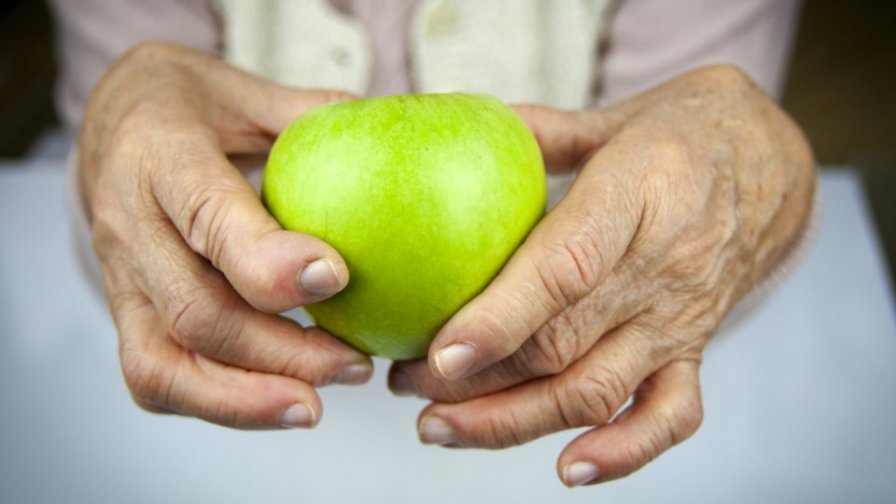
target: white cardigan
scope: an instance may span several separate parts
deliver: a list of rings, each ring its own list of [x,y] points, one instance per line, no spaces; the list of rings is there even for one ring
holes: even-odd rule
[[[417,90],[424,92],[470,91],[488,93],[510,102],[536,102],[562,108],[582,108],[591,102],[598,69],[598,43],[612,9],[613,0],[422,0],[415,12],[409,28],[410,70]],[[372,58],[361,23],[335,10],[327,0],[217,0],[217,6],[222,20],[224,56],[231,62],[252,72],[283,83],[301,87],[339,88],[360,94],[366,93]]]

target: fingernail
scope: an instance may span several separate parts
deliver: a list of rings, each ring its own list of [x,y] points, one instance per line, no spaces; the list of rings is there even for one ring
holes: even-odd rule
[[[336,293],[343,289],[346,283],[344,279],[340,277],[334,264],[328,259],[322,258],[309,263],[301,272],[298,280],[301,288],[306,292],[313,295],[322,296],[328,296]]]
[[[446,445],[456,443],[457,440],[454,431],[450,425],[439,417],[431,416],[425,419],[422,423],[420,431],[420,437],[422,442],[428,444],[433,444]]]
[[[450,379],[461,377],[474,363],[476,358],[476,353],[475,349],[472,345],[464,343],[457,343],[444,348],[436,353],[435,358],[435,364],[438,371],[443,377]]]
[[[581,461],[577,461],[566,466],[563,471],[563,481],[566,486],[571,487],[576,487],[594,481],[599,475],[597,467],[592,463]]]
[[[417,394],[416,389],[410,377],[404,371],[394,370],[389,374],[388,385],[393,394],[400,396],[412,396]]]
[[[369,364],[363,363],[354,363],[343,368],[335,374],[332,381],[339,384],[362,384],[368,381],[372,373],[372,368]]]
[[[285,410],[280,417],[280,426],[284,428],[292,428],[301,427],[305,428],[312,427],[315,423],[315,416],[312,410],[307,406],[303,404],[293,404]]]

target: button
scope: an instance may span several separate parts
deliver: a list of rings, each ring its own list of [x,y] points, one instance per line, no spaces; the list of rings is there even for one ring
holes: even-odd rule
[[[352,56],[349,50],[344,47],[337,46],[332,49],[330,53],[330,57],[337,65],[342,66],[349,66],[352,62]]]
[[[452,2],[444,1],[435,5],[429,14],[425,22],[424,35],[428,37],[445,35],[453,33],[457,31],[459,22],[459,18],[456,6],[454,6]]]

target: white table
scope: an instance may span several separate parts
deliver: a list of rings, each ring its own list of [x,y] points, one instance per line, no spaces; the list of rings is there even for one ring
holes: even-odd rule
[[[119,374],[114,330],[102,304],[90,289],[74,258],[66,213],[65,180],[59,155],[0,168],[0,476],[0,502],[147,502],[410,502],[687,502],[896,502],[896,328],[892,293],[856,175],[825,172],[821,184],[825,217],[816,243],[803,265],[749,320],[712,343],[703,368],[705,423],[697,435],[628,479],[586,489],[566,490],[553,473],[557,454],[574,433],[565,433],[500,452],[449,450],[419,445],[413,426],[422,401],[391,396],[384,386],[387,363],[378,360],[376,376],[361,388],[327,388],[322,393],[326,411],[322,424],[315,431],[238,432],[179,417],[152,416],[133,407]]]

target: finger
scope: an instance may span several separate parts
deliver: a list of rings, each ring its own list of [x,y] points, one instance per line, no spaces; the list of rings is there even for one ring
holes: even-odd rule
[[[171,336],[180,346],[213,359],[245,369],[288,376],[316,385],[324,385],[333,381],[348,384],[365,382],[372,374],[372,365],[368,357],[317,328],[304,329],[292,320],[256,310],[234,291],[224,277],[184,244],[164,216],[159,216],[157,222],[144,224],[156,242],[154,252],[143,269],[140,288],[147,294],[161,316],[161,322]]]
[[[542,376],[559,374],[588,351],[604,334],[631,321],[646,309],[648,304],[643,297],[630,295],[632,291],[640,291],[637,281],[632,281],[627,274],[614,272],[605,279],[597,289],[574,305],[567,307],[543,325],[510,356],[471,375],[455,380],[446,380],[434,373],[426,361],[420,360],[394,362],[390,368],[389,386],[396,395],[415,395],[442,402],[456,402],[496,392]],[[675,341],[654,340],[655,352],[666,352]]]
[[[300,115],[316,107],[332,103],[347,101],[357,98],[352,94],[344,91],[324,89],[298,89],[266,82],[260,91],[263,102],[262,106],[252,110],[245,110],[246,115],[253,118],[257,124],[269,132],[276,135]]]
[[[695,361],[676,361],[660,369],[639,388],[633,405],[613,423],[587,432],[570,443],[558,459],[558,475],[567,486],[576,486],[601,482],[623,477],[639,469],[669,448],[691,436],[699,427],[703,414],[699,382],[699,363]]]
[[[141,105],[149,104],[151,122],[156,122],[165,117],[189,118],[211,126],[215,131],[223,149],[229,153],[267,151],[277,134],[297,116],[316,106],[353,98],[350,94],[343,91],[322,89],[302,90],[278,84],[231,65],[202,51],[165,42],[149,42],[136,45],[121,59],[108,79],[104,80],[105,90],[114,89],[113,83],[129,78],[143,86],[143,98],[152,97],[153,92],[162,89],[158,97],[163,107],[151,106],[152,100],[142,100]],[[171,106],[172,99],[187,98],[186,107]],[[137,124],[136,133],[144,137],[149,129]]]
[[[600,337],[624,319],[594,302],[584,300],[573,307],[568,308],[544,325],[515,352],[506,358],[473,374],[454,380],[447,380],[436,374],[425,360],[399,361],[393,363],[390,368],[388,384],[392,392],[399,396],[413,395],[441,402],[458,402],[499,391],[543,376],[559,374],[591,348]],[[616,300],[620,298],[609,296],[597,296],[602,300]]]
[[[219,134],[227,135],[244,133],[248,130],[259,129],[271,138],[277,135],[298,116],[316,107],[332,103],[354,99],[354,95],[343,90],[331,89],[301,89],[276,83],[215,59],[194,52],[189,66],[213,65],[215,70],[205,73],[214,76],[215,82],[204,90],[209,93],[208,101],[216,105],[208,109],[211,121],[217,128]]]
[[[168,145],[161,151],[179,154],[161,162],[169,164],[154,172],[153,191],[161,207],[193,250],[206,258],[225,275],[230,283],[244,299],[259,310],[276,313],[329,297],[344,288],[349,278],[348,269],[337,251],[324,242],[306,234],[283,230],[264,208],[258,196],[246,180],[226,159],[216,147],[212,133],[198,128],[179,137],[175,135],[167,139]]]
[[[120,357],[125,380],[138,405],[147,405],[158,410],[166,410],[200,418],[218,424],[241,429],[263,429],[283,427],[313,427],[320,419],[322,408],[319,399],[311,386],[298,380],[281,376],[246,371],[221,364],[184,349],[166,336],[160,325],[160,319],[147,299],[140,307],[131,306],[126,312],[117,314],[120,336]]]
[[[650,337],[637,326],[629,324],[602,339],[582,358],[560,375],[538,379],[509,389],[455,404],[433,404],[422,413],[418,426],[422,442],[469,447],[501,448],[524,443],[547,434],[571,428],[604,424],[619,410],[640,383],[662,365],[663,356],[651,351]]]
[[[429,362],[435,372],[443,378],[456,379],[472,374],[505,358],[514,352],[540,327],[567,307],[574,305],[603,282],[630,247],[641,219],[641,204],[629,196],[628,185],[632,183],[619,176],[614,167],[615,157],[611,156],[603,160],[606,150],[602,150],[577,179],[567,196],[536,226],[500,273],[483,292],[452,317],[436,336],[429,350]]]
[[[261,153],[266,155],[277,136],[297,117],[314,108],[332,103],[346,101],[356,98],[352,94],[342,91],[321,89],[311,90],[298,89],[280,85],[252,76],[248,80],[244,75],[239,85],[235,86],[226,96],[218,99],[218,105],[206,120],[215,130],[223,150],[229,154]],[[246,86],[245,80],[254,81],[254,85]],[[229,108],[236,105],[236,111]]]
[[[546,167],[549,172],[567,172],[578,168],[604,144],[608,138],[601,123],[585,112],[560,110],[544,106],[529,104],[517,104],[512,107],[528,126],[537,140],[542,152]]]

